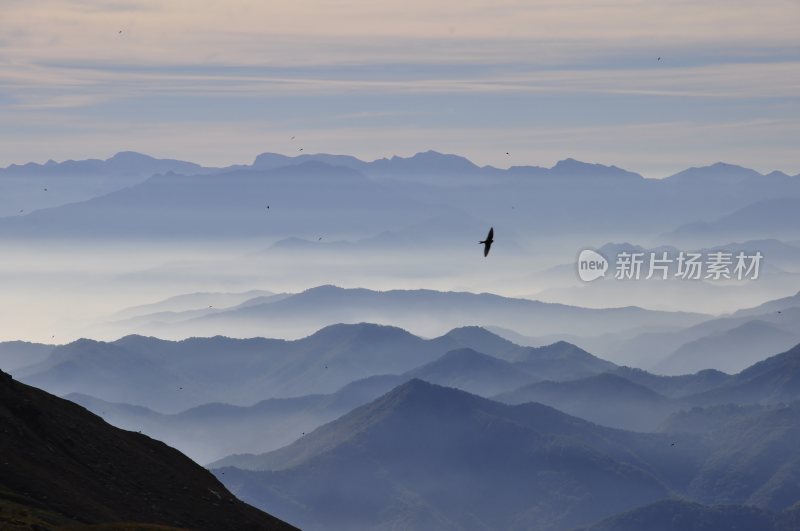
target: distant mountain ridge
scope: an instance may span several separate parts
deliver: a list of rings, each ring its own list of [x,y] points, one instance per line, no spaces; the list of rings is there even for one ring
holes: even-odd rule
[[[118,164],[146,168],[151,177],[122,189],[100,189],[95,193],[52,204],[32,214],[0,221],[0,236],[9,238],[51,236],[56,234],[79,239],[104,239],[110,237],[186,238],[204,235],[208,238],[276,236],[280,238],[309,236],[320,226],[313,219],[326,219],[325,227],[333,239],[345,236],[367,237],[402,227],[410,217],[425,219],[434,208],[463,211],[477,192],[486,199],[483,217],[520,230],[538,228],[554,234],[567,234],[590,227],[596,235],[617,233],[623,227],[630,231],[630,218],[638,219],[637,234],[655,231],[668,234],[688,219],[705,225],[741,209],[746,214],[755,202],[778,202],[800,197],[800,178],[773,173],[769,177],[723,165],[693,169],[690,176],[651,180],[617,167],[564,159],[550,168],[518,166],[508,169],[479,167],[461,156],[430,152],[367,162],[348,156],[319,154],[294,157],[266,153],[259,156],[253,165],[236,165],[223,168],[204,168],[179,161],[161,161],[130,152],[105,161],[82,161],[31,167],[46,170],[63,167],[116,168]],[[264,224],[264,206],[271,203],[283,213]],[[369,219],[376,231],[371,234],[364,232],[363,219]],[[525,208],[509,209],[520,197],[527,197]],[[725,174],[726,187],[718,187],[719,174]],[[761,223],[760,236],[772,225]],[[17,211],[9,204],[6,208],[8,215]],[[4,170],[12,173],[22,171],[16,167]],[[785,212],[780,221],[792,221]],[[619,195],[619,186],[628,191]],[[93,225],[88,220],[104,220]],[[30,191],[40,193],[38,185]]]
[[[383,374],[403,374],[435,360],[449,351],[471,346],[472,342],[486,354],[509,358],[519,347],[491,333],[474,328],[458,329],[432,339],[423,339],[399,328],[362,323],[353,325],[331,325],[299,340],[289,341],[270,339],[192,338],[177,342],[139,336],[128,336],[111,343],[83,340],[55,348],[46,361],[16,371],[16,377],[57,394],[81,393],[114,402],[147,406],[157,411],[173,412],[210,402],[225,402],[241,405],[249,405],[267,398],[284,398],[311,394],[332,393],[355,380]]]
[[[264,300],[259,304],[248,304],[191,318],[163,323],[138,324],[133,327],[136,332],[169,337],[184,337],[199,329],[235,337],[250,337],[274,331],[302,335],[335,323],[379,322],[404,328],[426,336],[438,335],[449,329],[476,324],[487,326],[501,322],[508,327],[529,335],[590,334],[608,333],[648,325],[667,325],[688,326],[707,320],[706,315],[681,312],[665,312],[633,307],[594,309],[481,293],[432,290],[428,289],[379,291],[361,288],[343,288],[331,285],[322,285],[279,299]]]

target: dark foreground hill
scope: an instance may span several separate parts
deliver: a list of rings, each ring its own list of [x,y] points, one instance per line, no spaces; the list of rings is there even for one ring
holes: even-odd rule
[[[51,529],[68,525],[109,524],[109,529],[134,529],[121,523],[154,524],[174,528],[208,530],[287,530],[293,527],[236,499],[214,476],[174,449],[140,434],[117,429],[77,405],[16,381],[0,371],[0,529]]]

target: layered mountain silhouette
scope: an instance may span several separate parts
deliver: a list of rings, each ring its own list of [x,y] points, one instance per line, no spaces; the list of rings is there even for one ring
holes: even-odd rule
[[[674,351],[671,355],[654,366],[653,371],[669,374],[678,374],[713,368],[726,372],[736,372],[763,359],[765,354],[784,350],[800,342],[800,332],[795,333],[785,330],[776,324],[754,319],[723,332],[712,334],[684,344]]]
[[[248,502],[267,507],[308,529],[391,528],[401,525],[418,529],[571,529],[597,522],[595,529],[664,528],[713,529],[735,517],[744,522],[766,522],[766,529],[790,529],[800,497],[800,454],[796,449],[800,408],[796,405],[697,408],[671,417],[659,434],[640,434],[597,426],[534,402],[511,406],[413,379],[372,402],[304,436],[285,448],[261,455],[234,455],[212,464],[215,473]],[[325,487],[346,470],[353,482],[334,491]],[[686,502],[660,501],[678,495]],[[487,505],[478,500],[500,500]]]
[[[205,404],[174,414],[159,413],[143,406],[108,402],[91,396],[75,393],[64,397],[81,405],[116,426],[134,431],[140,431],[179,449],[197,462],[203,464],[237,453],[255,453],[271,451],[286,445],[323,424],[332,421],[354,409],[379,397],[407,379],[402,376],[387,375],[373,377],[354,382],[331,394],[316,394],[290,398],[268,399],[246,407],[220,403]]]
[[[270,332],[276,334],[291,332],[306,334],[335,323],[379,322],[401,327],[428,336],[439,335],[450,329],[474,324],[487,325],[502,323],[507,327],[528,335],[560,334],[589,335],[625,331],[646,326],[690,326],[707,320],[708,316],[693,313],[656,311],[633,307],[594,309],[500,296],[488,293],[448,292],[429,290],[395,290],[381,291],[323,285],[287,297],[253,300],[231,309],[216,311],[198,317],[194,312],[182,320],[171,318],[169,323],[152,322],[149,326],[141,324],[142,320],[129,324],[126,328],[159,336],[184,337],[200,330],[236,337],[249,337]]]
[[[800,344],[787,351],[768,358],[746,369],[735,375],[722,385],[716,388],[688,397],[693,402],[700,405],[729,403],[738,404],[765,404],[796,401],[800,399]]]
[[[203,404],[178,413],[166,414],[145,407],[122,403],[117,403],[80,393],[70,393],[65,397],[82,405],[117,426],[146,433],[180,449],[201,464],[235,453],[257,453],[276,449],[360,406],[369,402],[402,383],[415,378],[487,396],[511,390],[540,378],[517,362],[510,362],[465,347],[448,352],[431,362],[400,374],[381,374],[355,381],[330,394],[319,394],[263,400],[251,406],[236,406],[220,403]],[[574,356],[575,346],[564,343],[541,350],[549,350],[551,359],[559,350],[563,350],[557,371],[552,368],[552,359],[542,369],[541,374],[547,376],[557,374],[569,378],[576,378],[588,373],[584,356]],[[484,338],[484,347],[491,349],[490,334],[477,328],[455,330],[451,333],[465,342],[476,336]],[[593,374],[605,369],[608,365],[594,357],[596,364]],[[165,394],[179,396],[189,388],[170,390]],[[501,339],[494,347],[504,352],[506,345]]]
[[[712,222],[699,222],[680,226],[667,237],[682,241],[721,241],[739,238],[790,238],[797,234],[800,229],[800,223],[794,214],[800,206],[800,198],[795,195],[791,197],[784,197],[767,199],[743,207]]]
[[[696,394],[719,387],[731,379],[730,375],[714,369],[706,369],[693,374],[671,376],[657,375],[640,369],[628,367],[619,367],[613,372],[632,382],[637,383],[667,397],[678,398]]]
[[[114,428],[79,406],[13,380],[7,373],[0,373],[0,527],[17,529],[20,525],[33,529],[48,529],[91,524],[106,524],[117,529],[136,529],[136,525],[151,524],[183,529],[200,529],[287,530],[293,527],[236,499],[215,477],[176,450],[143,435]]]
[[[595,234],[610,234],[620,229],[631,230],[629,219],[637,219],[636,232],[670,232],[688,219],[699,224],[678,230],[675,235],[717,236],[724,223],[731,221],[760,237],[771,237],[791,230],[792,218],[776,218],[791,211],[791,198],[800,198],[800,180],[774,172],[768,177],[746,169],[720,164],[688,171],[666,179],[647,179],[619,168],[565,159],[549,169],[524,165],[506,170],[477,166],[460,156],[431,152],[366,162],[351,157],[321,154],[292,157],[264,153],[251,165],[237,165],[226,168],[205,168],[178,161],[160,161],[136,153],[123,153],[106,161],[82,161],[6,168],[5,174],[39,173],[64,166],[63,171],[114,173],[117,163],[139,175],[153,176],[124,190],[112,187],[70,198],[84,203],[47,209],[21,218],[0,221],[0,237],[51,237],[55,235],[89,239],[129,237],[174,238],[276,235],[283,237],[309,235],[323,219],[328,231],[336,236],[365,234],[362,219],[370,219],[370,225],[379,232],[401,228],[409,217],[429,217],[433,208],[463,210],[477,194],[484,198],[485,216],[503,223],[510,221],[521,230],[532,228],[563,234],[591,228]],[[283,213],[263,223],[263,205],[270,204]],[[511,214],[509,207],[520,197],[527,197],[526,206]],[[11,183],[11,189],[27,185],[31,179],[22,179],[22,184]],[[758,213],[767,210],[771,215],[759,220]]]
[[[461,389],[477,395],[488,396],[540,379],[535,373],[522,368],[518,365],[476,351],[470,348],[465,348],[448,352],[440,358],[405,374],[410,378],[416,378],[440,385]]]
[[[636,431],[654,431],[664,418],[681,407],[679,403],[659,394],[648,388],[611,373],[604,373],[576,380],[558,382],[548,381],[529,384],[514,391],[500,394],[493,398],[499,401],[510,404],[520,404],[530,402],[536,402],[551,406],[566,413],[607,426]]]
[[[51,353],[55,346],[21,341],[0,342],[0,369],[10,372],[20,368],[39,363],[45,360]]]
[[[426,340],[398,328],[363,323],[354,325],[332,325],[300,340],[292,341],[259,338],[242,340],[219,337],[209,338],[194,338],[176,342],[131,335],[111,343],[83,340],[55,348],[47,361],[15,371],[17,376],[27,382],[59,395],[80,393],[112,402],[142,405],[161,412],[170,413],[211,402],[226,402],[239,405],[248,405],[270,398],[332,393],[349,383],[367,377],[386,374],[400,375],[434,361],[449,351],[472,346],[473,340],[486,354],[508,357],[519,347],[486,331],[475,328],[457,329],[437,338]],[[593,374],[609,365],[587,354],[574,363],[566,361],[558,366],[565,376],[577,377],[586,373],[594,362]],[[525,373],[525,363],[507,372],[526,376],[513,376],[501,390],[508,390],[534,378]],[[462,368],[454,366],[450,372],[457,378],[465,377]],[[555,379],[542,365],[542,374]],[[554,346],[552,356],[558,356],[559,346]],[[563,350],[575,348],[565,343]]]
[[[608,342],[597,351],[604,355],[606,349],[615,352],[614,360],[623,359],[625,363],[664,374],[677,375],[696,372],[705,369],[720,369],[726,372],[737,372],[779,351],[787,349],[800,341],[800,302],[796,295],[767,302],[757,307],[739,311],[687,327],[673,327],[665,331],[647,331],[616,341]]]
[[[599,427],[538,404],[509,406],[413,379],[373,402],[317,430],[281,450],[260,456],[235,456],[214,464],[216,473],[244,499],[259,506],[275,506],[275,513],[307,529],[397,528],[432,529],[565,529],[665,497],[671,486],[684,482],[692,465],[679,464],[687,457],[689,443],[682,449],[672,449],[664,436],[640,435]],[[332,491],[329,483],[344,474],[349,479]]]
[[[5,216],[23,214],[72,202],[83,201],[137,184],[156,174],[171,172],[194,175],[213,172],[213,168],[205,168],[194,163],[167,159],[159,159],[133,152],[120,152],[108,159],[70,160],[59,163],[51,160],[44,164],[31,163],[0,168],[0,217]]]

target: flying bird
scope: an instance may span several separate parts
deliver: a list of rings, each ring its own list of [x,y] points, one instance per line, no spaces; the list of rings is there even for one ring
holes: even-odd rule
[[[657,60],[660,61],[661,61],[661,57],[658,57]]]
[[[491,246],[493,242],[493,226],[489,231],[487,236],[485,240],[478,242],[484,245],[484,257],[488,256]]]
[[[299,148],[299,152],[300,150],[302,153],[303,149],[304,148]]]

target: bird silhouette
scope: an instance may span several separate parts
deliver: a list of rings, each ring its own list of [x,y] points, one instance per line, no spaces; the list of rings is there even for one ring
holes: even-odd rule
[[[493,226],[489,231],[487,236],[485,240],[478,242],[484,245],[484,257],[488,256],[491,246],[493,242]]]
[[[660,61],[661,61],[661,57],[658,57],[657,60]]]

